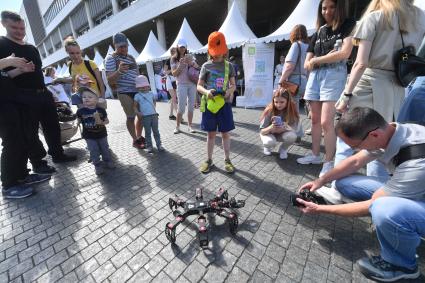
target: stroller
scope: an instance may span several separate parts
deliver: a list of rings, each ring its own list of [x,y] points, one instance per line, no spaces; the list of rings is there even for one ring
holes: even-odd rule
[[[78,131],[79,127],[76,121],[78,116],[73,112],[71,108],[67,102],[56,102],[56,108],[58,116],[59,123],[61,131],[61,142],[63,145],[68,144],[81,139],[81,138],[72,139]]]

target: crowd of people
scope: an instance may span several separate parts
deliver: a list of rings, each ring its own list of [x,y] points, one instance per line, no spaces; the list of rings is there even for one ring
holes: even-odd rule
[[[275,70],[275,88],[271,102],[261,114],[259,132],[264,154],[269,156],[277,145],[280,159],[287,159],[289,147],[303,138],[300,116],[300,99],[308,103],[311,121],[312,148],[310,154],[297,159],[298,164],[323,164],[318,179],[300,186],[324,197],[329,204],[321,205],[298,198],[301,211],[305,213],[324,213],[350,217],[368,215],[372,216],[381,250],[380,255],[360,259],[357,264],[366,276],[387,282],[420,277],[415,251],[425,234],[425,127],[420,125],[396,123],[406,92],[395,77],[393,55],[405,44],[419,50],[425,35],[425,14],[409,0],[372,0],[359,23],[347,17],[347,0],[321,0],[318,8],[316,32],[308,39],[306,27],[300,24],[294,27],[290,35],[291,46],[286,56],[280,56],[280,63]],[[5,198],[22,198],[33,194],[32,184],[49,180],[55,169],[45,161],[46,152],[38,136],[38,125],[41,125],[53,162],[75,161],[76,157],[64,153],[60,140],[60,129],[56,111],[55,101],[67,100],[60,83],[71,83],[73,90],[72,103],[78,106],[76,115],[83,128],[82,136],[86,141],[95,173],[100,174],[115,167],[108,145],[106,128],[108,117],[104,100],[105,86],[98,68],[94,62],[83,60],[81,49],[73,37],[66,39],[64,45],[69,57],[69,78],[56,79],[52,68],[47,68],[43,79],[40,57],[36,48],[24,42],[25,24],[18,14],[4,11],[0,16],[8,35],[0,38],[1,85],[2,89],[0,112],[0,132],[3,144],[1,167],[2,192]],[[180,134],[184,114],[187,110],[188,131],[194,134],[193,115],[199,93],[202,116],[201,129],[207,132],[206,158],[199,168],[205,175],[214,167],[213,155],[217,131],[221,134],[224,153],[224,168],[227,173],[234,173],[236,169],[231,160],[231,132],[235,127],[232,110],[237,73],[233,64],[227,59],[228,53],[225,36],[220,32],[212,32],[208,38],[208,60],[201,67],[195,81],[192,72],[200,67],[187,48],[187,43],[183,38],[179,40],[163,70],[166,77],[166,88],[171,97],[169,120],[176,120],[175,134]],[[152,153],[154,149],[152,134],[158,151],[164,151],[159,130],[155,99],[146,76],[140,74],[136,61],[128,52],[128,40],[122,32],[113,36],[114,52],[105,58],[107,82],[117,96],[126,115],[126,125],[134,147]],[[418,78],[410,92],[424,92],[424,78]],[[351,73],[347,72],[347,61],[353,53],[353,47],[357,49]],[[324,160],[319,154],[323,134],[325,151]],[[282,86],[288,82],[297,85],[296,92]],[[27,160],[31,161],[33,174],[28,174]],[[367,167],[365,176],[356,173],[363,167]]]

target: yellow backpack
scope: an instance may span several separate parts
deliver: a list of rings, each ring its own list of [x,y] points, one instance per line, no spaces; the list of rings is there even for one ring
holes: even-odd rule
[[[204,94],[201,99],[200,111],[203,112],[207,109],[214,114],[215,114],[225,105],[225,101],[223,96],[221,95],[217,95],[212,98],[208,98],[207,95]],[[225,60],[224,62],[225,64],[224,82],[223,87],[223,91],[225,92],[226,91],[229,78],[229,62]]]

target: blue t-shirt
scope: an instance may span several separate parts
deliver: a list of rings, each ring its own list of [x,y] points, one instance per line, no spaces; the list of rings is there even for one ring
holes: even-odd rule
[[[107,114],[104,108],[97,107],[93,109],[84,107],[77,110],[77,116],[81,122],[83,128],[82,137],[85,139],[99,139],[107,136],[107,131],[105,125],[99,125],[95,123],[95,119],[94,115],[96,112],[99,113],[99,117],[103,122],[107,118]]]
[[[142,116],[146,116],[153,115],[157,114],[155,107],[154,100],[154,96],[152,92],[147,92],[145,93],[139,92],[134,96],[134,101],[138,103],[138,109],[142,114]]]

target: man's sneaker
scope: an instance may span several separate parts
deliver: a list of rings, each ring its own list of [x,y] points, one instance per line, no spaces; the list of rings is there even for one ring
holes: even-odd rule
[[[322,159],[319,154],[317,156],[311,153],[303,157],[297,159],[297,162],[300,164],[305,164],[303,165],[312,164],[320,164],[322,163]]]
[[[188,129],[189,132],[192,133],[196,133],[196,131],[193,127],[189,126]]]
[[[146,150],[145,151],[148,153],[152,153],[153,151],[153,147],[148,147],[144,149]]]
[[[396,266],[386,261],[380,256],[373,256],[370,258],[366,257],[359,260],[357,262],[361,272],[367,277],[378,281],[387,282],[392,282],[403,279],[415,279],[420,276],[420,272],[417,267],[413,270],[408,269],[403,267]]]
[[[63,154],[52,156],[52,161],[55,163],[59,163],[72,162],[77,160],[77,156],[76,155],[72,155],[63,153]]]
[[[37,174],[41,174],[50,175],[56,172],[56,169],[54,167],[50,166],[46,163],[40,163],[42,164],[34,165],[33,166],[32,171]]]
[[[288,158],[288,155],[287,150],[286,150],[282,147],[281,146],[279,153],[279,158],[283,160]]]
[[[29,174],[21,183],[25,185],[29,185],[36,184],[46,181],[50,180],[51,179],[51,175],[43,174]]]
[[[325,162],[324,161],[323,166],[319,174],[319,177],[321,177],[327,173],[329,171],[333,169],[334,165],[333,161],[328,161],[330,162]]]
[[[4,198],[9,199],[15,199],[24,198],[29,196],[33,194],[33,188],[28,186],[22,185],[15,185],[17,186],[13,186],[6,189],[4,187],[2,190],[2,194]]]
[[[180,133],[180,128],[178,127],[176,127],[173,132],[175,133],[173,134],[176,134]]]
[[[161,145],[159,146],[157,146],[158,151],[161,152],[165,151],[165,148]]]
[[[345,203],[344,198],[340,192],[335,189],[336,188],[323,186],[322,187],[316,190],[315,193],[318,195],[323,197],[328,203],[335,204],[340,204]]]
[[[225,162],[225,166],[224,168],[226,172],[230,174],[233,173],[234,173],[235,169],[235,168],[231,162],[230,159],[226,159]]]
[[[209,159],[208,160],[202,163],[200,167],[200,172],[205,174],[210,172],[211,168],[214,166],[212,161],[213,160]]]
[[[95,174],[98,175],[102,175],[105,171],[101,164],[100,163],[96,165],[95,166]]]
[[[172,115],[170,115],[169,118],[169,120],[176,120],[176,116]]]
[[[263,151],[264,155],[269,156],[272,154],[269,148],[265,147],[264,146]]]

